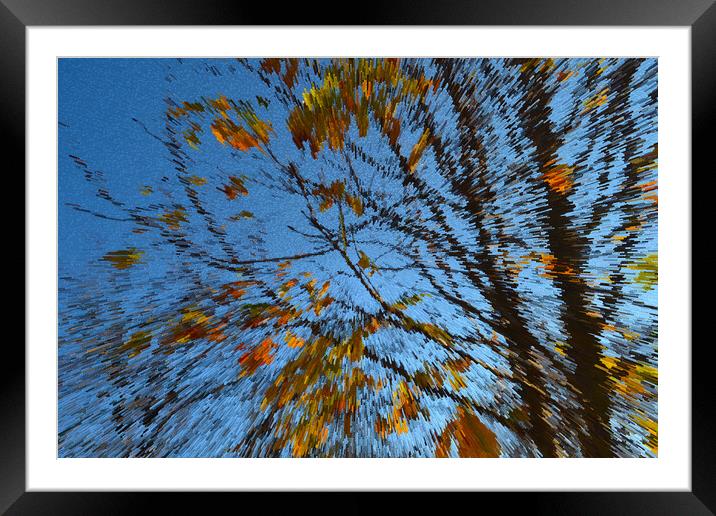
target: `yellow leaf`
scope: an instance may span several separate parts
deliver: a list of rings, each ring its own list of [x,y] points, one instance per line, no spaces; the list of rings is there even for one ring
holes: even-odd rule
[[[148,348],[151,342],[152,336],[151,332],[147,331],[139,331],[132,334],[128,341],[123,344],[119,347],[119,351],[130,351],[128,357],[131,358],[141,353],[144,349]]]
[[[304,339],[301,338],[295,335],[291,332],[287,331],[285,335],[284,339],[287,345],[291,348],[298,348],[302,347],[305,343]]]
[[[646,292],[658,284],[658,254],[654,253],[647,256],[628,266],[630,269],[639,271],[634,280],[637,283],[641,284]]]
[[[130,249],[110,252],[103,256],[102,261],[108,261],[114,268],[122,270],[127,269],[139,262],[144,252],[136,250],[135,248],[128,248]]]
[[[179,208],[177,209],[166,213],[159,217],[159,220],[165,223],[169,229],[176,230],[180,229],[180,223],[188,221],[184,208]]]
[[[363,204],[360,198],[352,196],[347,194],[346,197],[346,201],[351,208],[357,216],[362,216],[364,211]]]
[[[207,179],[203,177],[192,175],[187,179],[189,183],[190,183],[196,186],[201,186],[207,183]]]
[[[411,173],[414,172],[430,140],[430,130],[426,128],[422,134],[418,141],[414,146],[408,159],[408,168]]]
[[[605,88],[584,102],[584,108],[583,113],[586,113],[606,103],[608,99],[609,88]]]
[[[246,210],[242,210],[242,211],[235,215],[231,216],[229,220],[234,221],[238,221],[244,219],[252,219],[255,215],[251,212]]]

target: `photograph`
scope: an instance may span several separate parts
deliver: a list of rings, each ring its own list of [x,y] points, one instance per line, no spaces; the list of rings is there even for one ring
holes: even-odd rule
[[[545,58],[380,57],[194,58],[59,58],[58,63],[58,457],[63,458],[331,457],[350,458],[658,458],[658,58]]]

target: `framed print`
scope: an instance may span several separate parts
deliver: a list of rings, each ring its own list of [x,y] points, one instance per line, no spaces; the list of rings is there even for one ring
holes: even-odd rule
[[[209,9],[184,2],[146,5],[73,2],[5,2],[3,40],[7,142],[20,147],[19,120],[26,120],[26,350],[11,362],[26,366],[3,390],[7,439],[3,450],[9,514],[43,513],[46,509],[88,514],[135,506],[169,491],[324,491],[358,512],[364,491],[476,491],[496,497],[503,491],[530,491],[516,499],[538,512],[708,514],[713,510],[713,446],[709,437],[709,349],[691,341],[691,167],[706,166],[706,127],[712,108],[715,9],[709,1],[683,4],[601,2],[582,9],[558,0],[539,7],[527,2],[379,7],[360,11],[349,27],[327,17],[280,11],[267,27],[257,10]]]

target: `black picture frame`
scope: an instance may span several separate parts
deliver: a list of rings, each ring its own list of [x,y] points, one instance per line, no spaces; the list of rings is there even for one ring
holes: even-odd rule
[[[692,45],[692,169],[712,170],[713,163],[710,153],[713,146],[709,131],[714,119],[714,94],[716,87],[716,7],[713,0],[517,0],[457,1],[401,0],[384,4],[351,3],[350,14],[341,15],[335,2],[292,3],[269,9],[265,3],[183,0],[0,0],[0,46],[2,145],[6,162],[15,159],[4,171],[8,178],[4,198],[17,197],[19,189],[25,190],[24,179],[25,97],[25,29],[29,26],[99,25],[297,25],[582,25],[691,26]],[[485,493],[462,495],[457,498],[472,497],[468,503],[483,507],[489,498],[509,511],[555,514],[716,514],[716,476],[711,372],[714,355],[709,340],[695,341],[692,350],[692,492],[538,493]],[[148,501],[159,502],[162,512],[186,511],[197,502],[204,507],[199,513],[214,512],[207,503],[230,497],[241,497],[243,507],[249,508],[248,493],[221,494],[139,493],[53,493],[25,492],[25,351],[6,336],[0,379],[0,510],[12,514],[129,514],[153,509]],[[351,512],[427,510],[423,492],[373,502],[360,493],[294,494],[288,496],[275,493],[258,501],[273,510],[283,503],[293,510]],[[6,219],[6,235],[13,227],[18,233],[15,245],[6,241],[6,277],[17,277],[27,258],[24,249],[24,224]],[[687,170],[684,180],[692,180]]]

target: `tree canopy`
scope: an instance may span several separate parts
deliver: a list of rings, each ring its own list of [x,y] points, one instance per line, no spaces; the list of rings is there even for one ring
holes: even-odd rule
[[[59,448],[61,456],[200,457],[637,457],[657,455],[657,67],[655,59],[347,59],[268,58],[252,59],[109,60],[100,64],[74,59],[60,62],[60,237]],[[80,101],[79,81],[100,82],[99,77],[118,77],[101,83],[99,99]],[[130,127],[124,140],[110,138],[119,123]],[[159,88],[145,72],[164,77]]]

